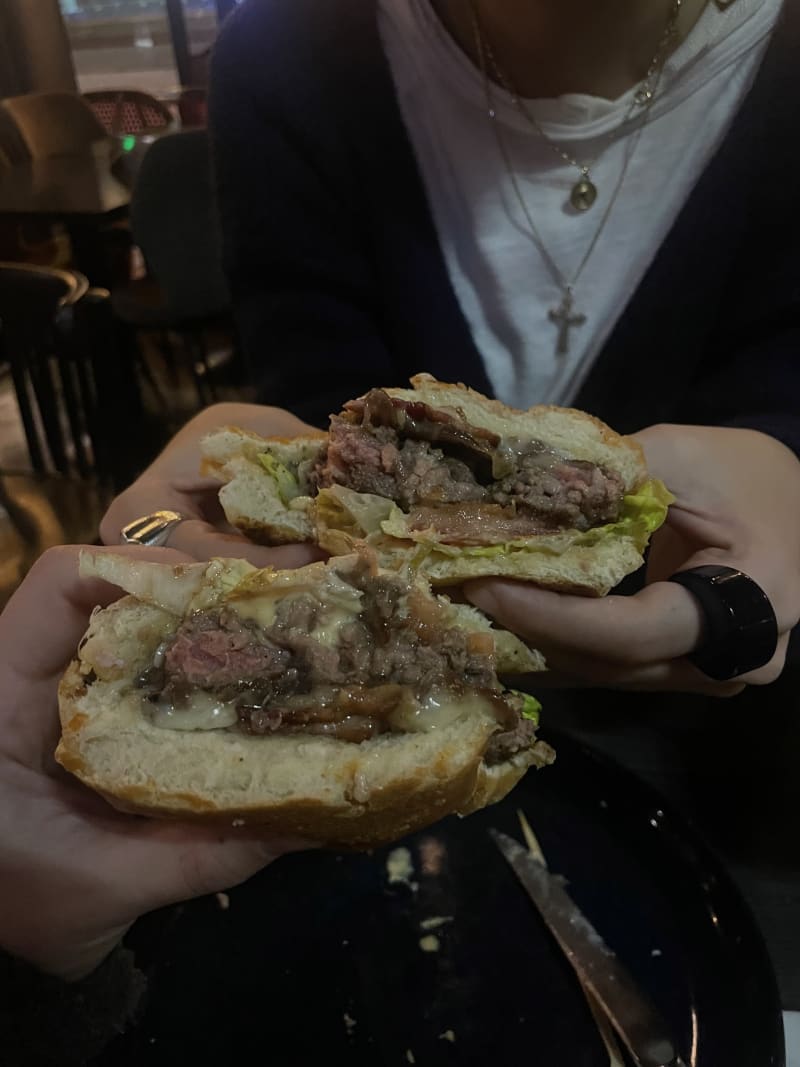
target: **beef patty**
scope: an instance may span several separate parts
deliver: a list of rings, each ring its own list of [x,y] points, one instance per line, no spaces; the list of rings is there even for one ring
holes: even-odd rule
[[[422,403],[396,400],[381,390],[372,390],[366,397],[348,404],[344,415],[332,417],[327,447],[312,470],[311,481],[314,491],[336,484],[393,499],[404,511],[412,513],[412,528],[421,529],[420,512],[449,544],[487,544],[514,537],[523,537],[565,529],[586,530],[618,519],[625,487],[619,474],[593,463],[565,458],[537,441],[527,441],[516,447],[502,446],[499,437]]]
[[[479,690],[492,702],[502,740],[489,745],[487,760],[498,762],[532,743],[532,731],[521,729],[521,700],[501,690],[494,671],[492,637],[442,625],[439,605],[413,592],[409,594],[407,614],[397,611],[404,587],[394,578],[366,573],[349,578],[361,592],[360,612],[335,629],[333,643],[325,625],[326,605],[309,591],[279,600],[272,623],[266,628],[226,607],[199,612],[184,620],[168,643],[159,648],[152,664],[139,676],[138,685],[153,704],[170,706],[179,714],[198,689],[235,708],[240,731],[255,735],[298,733],[327,735],[356,743],[398,728],[390,716],[412,697],[423,699],[432,693],[448,692],[456,702],[460,694]]]

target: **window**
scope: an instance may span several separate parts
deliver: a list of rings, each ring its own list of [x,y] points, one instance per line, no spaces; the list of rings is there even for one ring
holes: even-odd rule
[[[137,88],[162,98],[172,96],[181,84],[191,85],[202,81],[204,60],[216,35],[219,16],[235,5],[228,0],[59,0],[72,50],[78,83],[81,91],[110,88]]]

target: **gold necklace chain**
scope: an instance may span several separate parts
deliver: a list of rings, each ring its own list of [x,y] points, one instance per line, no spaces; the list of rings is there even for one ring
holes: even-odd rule
[[[603,137],[600,147],[591,160],[582,163],[548,136],[497,61],[494,50],[480,22],[475,1],[471,0],[470,5],[473,24],[477,26],[481,41],[481,50],[497,81],[509,95],[513,105],[553,152],[580,172],[580,176],[572,187],[569,199],[572,207],[579,211],[586,211],[595,203],[597,196],[597,187],[591,176],[591,170],[604,148],[609,144],[613,137],[627,126],[635,114],[650,108],[655,98],[658,81],[671,44],[677,32],[677,24],[681,13],[683,0],[673,0],[666,26],[643,80],[633,95],[630,105],[619,125]]]
[[[574,313],[574,289],[595,248],[613,208],[626,177],[629,165],[637,147],[648,117],[649,109],[642,114],[642,120],[628,143],[619,177],[590,243],[577,268],[570,278],[561,270],[546,246],[534,221],[521,190],[497,117],[489,75],[485,43],[474,2],[470,2],[473,32],[484,88],[488,116],[498,145],[498,149],[508,174],[515,195],[529,229],[530,235],[555,281],[562,290],[562,298],[559,307],[550,309],[547,316],[558,328],[556,343],[556,355],[565,355],[569,349],[569,332],[572,327],[583,325],[586,321],[586,316],[580,313]],[[660,71],[652,85],[652,93],[656,92]]]

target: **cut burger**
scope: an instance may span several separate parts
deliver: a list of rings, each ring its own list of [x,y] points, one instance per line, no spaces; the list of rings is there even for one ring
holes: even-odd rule
[[[364,552],[290,571],[257,570],[243,561],[219,560],[177,568],[103,554],[82,557],[82,572],[109,580],[131,595],[96,613],[59,690],[62,737],[56,755],[61,764],[121,809],[152,815],[244,823],[329,844],[363,847],[392,840],[452,812],[466,813],[502,798],[529,768],[553,761],[553,751],[536,737],[537,715],[534,699],[504,689],[497,678],[497,631],[475,610],[432,595],[424,581],[378,570],[373,552]],[[509,668],[543,669],[541,658],[506,633],[501,657]]]
[[[268,440],[229,427],[208,436],[203,443],[204,470],[225,482],[219,496],[229,521],[263,543],[310,539],[334,554],[348,553],[360,539],[372,544],[385,567],[402,566],[410,559],[436,584],[452,584],[471,577],[507,575],[565,591],[601,596],[639,566],[650,535],[663,522],[671,497],[661,483],[649,478],[640,446],[581,411],[545,406],[518,411],[461,386],[441,383],[425,374],[412,379],[413,389],[373,389],[332,417],[328,435],[290,440]]]

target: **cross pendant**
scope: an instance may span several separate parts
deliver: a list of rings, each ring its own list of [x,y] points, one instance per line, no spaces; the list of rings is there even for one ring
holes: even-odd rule
[[[573,298],[571,289],[566,289],[560,306],[556,309],[549,309],[548,318],[559,327],[556,348],[556,355],[563,355],[569,352],[569,331],[571,327],[583,325],[586,321],[586,316],[582,314],[572,314]]]

